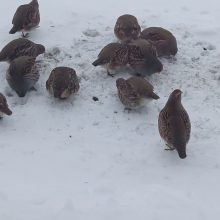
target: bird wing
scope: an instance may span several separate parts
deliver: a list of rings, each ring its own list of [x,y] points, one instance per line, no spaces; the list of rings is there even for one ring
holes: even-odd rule
[[[186,132],[185,136],[186,138],[186,139],[187,144],[190,138],[191,128],[191,124],[190,119],[188,114],[182,105],[182,109],[180,115],[181,113],[181,118],[184,124],[184,125]]]
[[[30,6],[27,4],[23,5],[22,5],[18,7],[14,15],[12,20],[12,24],[16,26],[22,27],[24,26],[28,10],[30,9]]]
[[[128,97],[132,102],[132,100],[136,100],[140,98],[141,97],[140,95],[134,87],[135,86],[133,86],[129,83],[127,81],[123,83],[124,84],[120,86],[120,92],[122,95],[123,96]]]
[[[162,109],[159,115],[158,125],[159,127],[159,131],[162,138],[171,146],[175,145],[177,143],[181,144],[183,143],[188,143],[190,131],[186,126],[186,122],[182,115],[174,115],[176,116],[169,115],[169,113],[165,110],[167,109]]]

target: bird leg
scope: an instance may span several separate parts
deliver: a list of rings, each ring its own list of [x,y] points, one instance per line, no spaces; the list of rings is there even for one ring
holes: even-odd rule
[[[108,69],[107,70],[107,75],[113,77],[114,77],[114,75],[110,73]]]
[[[165,145],[169,148],[165,148],[166,151],[172,151],[176,149],[171,147],[167,144]]]
[[[29,33],[24,33],[22,30],[22,36],[23,38],[27,38],[29,35]]]

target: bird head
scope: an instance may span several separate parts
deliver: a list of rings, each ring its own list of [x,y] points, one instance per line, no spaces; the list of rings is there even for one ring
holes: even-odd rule
[[[138,38],[140,34],[141,30],[140,25],[139,25],[136,17],[132,15],[126,14],[121,16],[117,19],[117,21],[114,30],[115,34],[118,38],[124,42],[130,42],[130,41]]]
[[[175,100],[180,99],[181,101],[181,97],[182,91],[178,89],[176,89],[171,93],[170,98],[177,99]]]
[[[176,89],[170,94],[167,104],[167,106],[173,106],[171,107],[178,106],[181,104],[181,97],[182,91],[178,89]]]

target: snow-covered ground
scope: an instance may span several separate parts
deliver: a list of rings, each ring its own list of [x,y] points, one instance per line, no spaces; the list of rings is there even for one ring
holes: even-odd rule
[[[41,22],[39,28],[32,32],[29,39],[37,43],[42,43],[53,57],[46,55],[38,56],[42,67],[40,80],[37,84],[37,91],[30,91],[24,104],[15,94],[7,98],[14,115],[5,118],[0,122],[0,220],[147,220],[173,220],[216,220],[220,218],[220,117],[220,23],[220,4],[218,0],[205,1],[201,0],[139,0],[135,1],[119,0],[105,1],[101,0],[85,1],[61,0],[47,1],[40,0]],[[123,111],[123,107],[118,98],[115,83],[117,77],[128,77],[129,73],[121,73],[113,78],[107,76],[105,70],[91,65],[104,45],[116,41],[113,30],[117,16],[127,13],[135,15],[143,28],[151,26],[160,26],[171,30],[177,39],[179,50],[175,60],[161,59],[165,69],[159,74],[155,74],[149,79],[155,88],[155,92],[161,97],[158,101],[152,101],[145,109],[128,113]],[[158,133],[157,122],[159,112],[166,102],[169,95],[176,88],[180,88],[184,93],[182,101],[190,116],[192,125],[191,139],[187,147],[187,159],[180,160],[177,153],[164,151],[164,145]],[[58,101],[51,97],[45,89],[45,83],[52,69],[62,65],[73,67],[81,79],[79,94],[65,101]],[[11,0],[2,2],[0,12],[0,48],[13,39],[17,38],[21,34],[9,35],[12,17],[18,5],[26,2]],[[8,63],[0,63],[0,91],[6,95],[9,90],[5,77],[5,73],[8,67]],[[92,96],[99,97],[98,103],[93,101]]]

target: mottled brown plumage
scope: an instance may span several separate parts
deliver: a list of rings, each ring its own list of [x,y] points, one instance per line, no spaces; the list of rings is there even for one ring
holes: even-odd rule
[[[75,93],[78,92],[80,86],[79,85],[79,80],[74,69],[67,67],[55,67],[57,68],[53,69],[46,83],[46,88],[49,92],[51,94],[56,98],[63,99],[65,99],[69,97],[70,95]]]
[[[3,114],[10,115],[12,114],[12,111],[9,109],[6,98],[5,97],[1,92],[0,94],[0,119],[2,119],[3,115]]]
[[[25,4],[18,7],[14,15],[12,22],[13,26],[9,33],[12,34],[13,34],[19,31],[28,31],[38,26],[40,22],[40,16],[39,9],[39,5],[37,0],[32,0],[29,4]]]
[[[129,57],[128,62],[131,68],[133,69],[134,73],[143,76],[150,75],[157,72],[161,72],[163,68],[162,64],[157,57],[157,55],[155,47],[150,43],[146,40],[142,39],[138,39],[132,42],[127,46],[129,47]]]
[[[6,78],[10,87],[16,92],[19,97],[24,97],[26,94],[28,90],[32,89],[35,84],[38,80],[40,75],[39,76],[39,71],[35,62],[35,57],[26,56],[22,56],[15,59],[11,62],[8,70],[6,76]]]
[[[23,56],[29,56],[36,57],[41,54],[45,52],[45,48],[44,46],[40,44],[36,44],[33,42],[27,39],[21,38],[13,40],[10,42],[1,50],[0,55],[0,61],[9,61],[9,62],[18,57]]]
[[[137,19],[135,16],[127,14],[120,16],[117,20],[114,28],[114,32],[117,38],[121,41],[127,43],[133,40],[138,38],[140,34],[141,29]]]
[[[151,27],[144,29],[141,33],[141,38],[142,38],[149,41],[150,42],[155,46],[158,54],[158,56],[167,56],[174,55],[176,54],[178,50],[177,47],[177,43],[176,39],[173,34],[169,31],[160,27]]]
[[[110,43],[104,47],[98,55],[98,59],[93,62],[92,64],[95,66],[101,65],[106,67],[107,71],[107,72],[110,76],[110,70],[115,70],[121,67],[123,67],[127,65],[128,61],[128,48],[126,45],[118,43]]]
[[[191,125],[189,117],[181,102],[181,91],[177,89],[172,92],[165,106],[161,111],[159,115],[158,124],[159,131],[160,135],[165,141],[168,147],[172,150],[176,149],[178,153],[180,158],[184,159],[187,155],[186,154],[186,145],[190,139]]]
[[[147,100],[148,101],[149,101],[153,99],[159,99],[159,96],[154,93],[153,90],[154,89],[152,85],[145,79],[141,77],[133,76],[126,80],[122,78],[117,79],[116,81],[116,85],[118,90],[118,94],[119,98],[126,108],[131,109],[135,109],[145,105]]]

